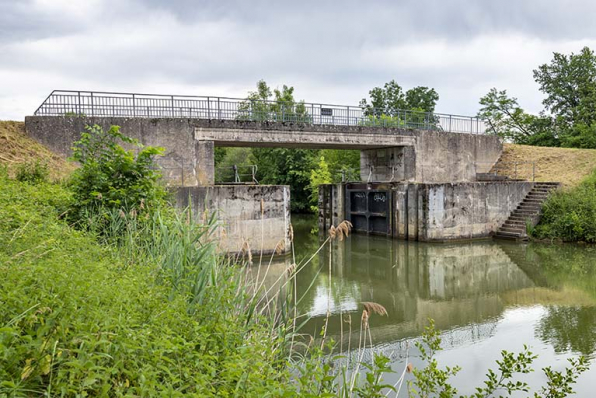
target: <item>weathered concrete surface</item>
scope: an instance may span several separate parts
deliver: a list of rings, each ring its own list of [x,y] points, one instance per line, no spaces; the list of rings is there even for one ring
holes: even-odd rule
[[[398,134],[378,134],[365,131],[339,131],[334,133],[302,130],[266,130],[235,128],[220,128],[196,127],[194,137],[198,140],[207,140],[214,141],[217,146],[246,147],[274,147],[316,149],[348,149],[381,148],[400,146],[411,146],[415,144],[415,138]]]
[[[177,206],[183,208],[190,206],[198,222],[203,222],[211,214],[216,213],[218,224],[214,235],[219,248],[222,252],[239,253],[250,249],[253,257],[263,254],[286,253],[290,250],[290,191],[289,186],[251,185],[216,186],[206,187],[181,187],[175,191]]]
[[[69,156],[71,145],[88,124],[98,124],[105,128],[115,124],[121,126],[122,132],[146,145],[161,146],[166,148],[165,156],[158,161],[171,185],[208,185],[213,183],[213,173],[212,146],[236,146],[357,149],[362,150],[361,163],[361,177],[365,182],[370,176],[372,181],[397,181],[438,182],[474,181],[477,172],[488,171],[493,163],[497,161],[502,151],[502,145],[497,136],[491,136],[377,127],[319,125],[223,120],[185,119],[101,118],[81,117],[30,116],[26,118],[26,127],[28,134],[57,152]],[[373,175],[369,174],[373,165]]]
[[[404,183],[382,184],[360,184],[366,189],[381,189],[390,191],[391,205],[389,216],[391,226],[390,233],[396,239],[418,241],[444,241],[483,238],[491,236],[518,206],[532,188],[534,183],[509,181],[511,182],[473,182],[434,184]],[[328,226],[328,220],[334,217],[334,223],[342,222],[338,214],[341,210],[347,219],[347,208],[345,197],[334,193],[334,197],[325,200],[325,207],[320,214],[320,225]],[[321,186],[321,191],[328,194],[333,188],[338,191],[339,187],[329,185]]]
[[[120,125],[122,133],[137,140],[144,145],[156,146],[165,148],[164,157],[157,157],[157,162],[162,168],[165,180],[172,186],[194,186],[202,182],[213,183],[213,145],[203,142],[196,141],[194,137],[194,126],[191,120],[179,119],[106,118],[74,117],[28,116],[25,120],[27,134],[56,152],[66,156],[70,156],[73,142],[77,141],[87,125],[97,124],[106,129],[113,125]]]
[[[470,239],[490,236],[495,233],[501,224],[505,222],[511,213],[523,200],[533,186],[533,182],[478,182],[474,183],[430,184],[419,184],[418,197],[419,206],[418,223],[418,241],[440,241],[456,239]]]
[[[390,148],[362,150],[360,158],[360,173],[362,181],[414,181],[416,177],[416,151],[414,146],[403,146]]]
[[[502,144],[498,137],[490,135],[479,135],[452,133],[437,131],[427,131],[411,130],[403,133],[409,133],[416,138],[416,144],[412,147],[406,147],[390,149],[380,149],[362,150],[361,155],[361,177],[366,182],[370,172],[370,166],[374,167],[371,181],[407,181],[412,181],[429,183],[476,181],[476,173],[488,172],[493,164],[497,162],[502,152]]]
[[[345,192],[344,185],[340,183],[341,184],[329,184],[321,185],[319,189],[318,204],[319,211],[318,216],[318,220],[319,230],[323,232],[328,231],[330,227],[339,225],[345,218]]]

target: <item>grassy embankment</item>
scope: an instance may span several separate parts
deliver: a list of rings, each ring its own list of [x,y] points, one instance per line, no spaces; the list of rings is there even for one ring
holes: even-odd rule
[[[556,148],[505,144],[503,153],[497,167],[500,173],[510,176],[516,175],[521,178],[531,179],[533,167],[529,164],[518,164],[516,169],[515,163],[528,162],[534,162],[536,166],[536,181],[550,181],[562,183],[563,189],[553,193],[544,204],[542,209],[543,215],[539,225],[530,231],[534,237],[542,239],[550,239],[573,242],[581,241],[585,242],[596,243],[596,150],[590,149]]]
[[[9,175],[14,176],[16,170],[21,164],[38,161],[47,165],[50,173],[50,180],[55,181],[62,180],[71,174],[75,167],[72,163],[66,161],[66,159],[52,152],[45,147],[34,140],[26,136],[25,131],[25,126],[23,122],[9,121],[0,121],[0,165],[8,169]]]
[[[95,396],[110,395],[156,396],[161,395],[231,396],[241,390],[246,396],[281,395],[288,377],[286,368],[280,361],[280,345],[265,318],[251,317],[249,300],[244,296],[234,267],[223,268],[207,247],[193,255],[188,254],[196,243],[193,230],[160,225],[161,242],[152,245],[155,255],[129,244],[126,249],[100,245],[93,234],[77,231],[60,218],[71,198],[70,192],[61,186],[43,183],[35,185],[10,180],[4,175],[0,179],[0,396],[83,395]],[[200,279],[205,283],[200,296],[195,281]],[[172,244],[168,239],[183,241]]]
[[[572,187],[576,186],[596,169],[596,150],[590,149],[558,148],[531,146],[526,145],[504,144],[504,148],[503,153],[498,164],[498,171],[506,175],[511,176],[515,175],[515,167],[514,163],[529,162],[534,162],[536,165],[536,181],[547,182],[561,182],[564,187]],[[518,177],[531,179],[532,175],[532,166],[529,164],[518,164]]]

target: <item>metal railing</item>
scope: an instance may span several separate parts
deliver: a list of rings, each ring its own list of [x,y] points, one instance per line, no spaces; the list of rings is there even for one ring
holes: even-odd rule
[[[502,162],[500,161],[495,164],[479,162],[475,163],[476,171],[483,169],[485,174],[504,177],[510,179],[518,180],[519,179],[531,181],[536,181],[537,167],[536,162],[530,161],[516,161]]]
[[[256,177],[258,169],[256,165],[233,165],[226,167],[219,167],[215,168],[215,177],[216,183],[251,184],[259,184],[259,183]]]
[[[294,103],[221,97],[166,95],[104,92],[54,90],[37,109],[34,114],[41,116],[129,117],[138,118],[180,118],[222,120],[243,120],[300,123],[318,125],[361,126],[387,127],[443,131],[460,133],[483,134],[487,131],[484,121],[476,117],[401,110],[395,111],[390,115],[383,115],[375,109],[366,109],[362,107],[298,102]]]

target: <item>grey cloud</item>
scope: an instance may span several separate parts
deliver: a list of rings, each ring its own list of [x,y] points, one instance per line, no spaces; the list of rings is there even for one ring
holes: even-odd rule
[[[596,13],[596,2],[588,0],[565,1],[555,0],[502,0],[498,1],[458,0],[379,0],[363,1],[359,0],[327,1],[313,0],[291,1],[257,0],[248,1],[242,0],[169,0],[136,0],[137,6],[169,12],[185,23],[209,19],[229,19],[245,24],[257,24],[268,23],[281,29],[272,30],[271,34],[288,34],[288,29],[297,27],[285,25],[293,19],[298,20],[301,31],[330,29],[349,36],[365,34],[378,40],[399,37],[405,39],[427,38],[466,39],[477,35],[499,33],[518,33],[556,39],[581,39],[595,36],[593,20]]]
[[[42,39],[50,37],[56,37],[81,31],[84,29],[84,25],[75,19],[66,19],[65,16],[58,13],[44,13],[36,6],[32,0],[24,0],[20,1],[10,0],[0,0],[0,43],[17,42]]]
[[[0,0],[0,76],[23,76],[24,72],[36,77],[21,83],[32,92],[29,107],[22,108],[23,113],[29,113],[46,94],[47,87],[57,83],[71,85],[54,88],[130,91],[140,88],[153,91],[152,87],[200,90],[212,87],[234,87],[239,97],[261,77],[274,85],[287,83],[295,86],[298,97],[314,102],[357,103],[372,87],[394,79],[407,88],[417,85],[436,87],[441,96],[438,109],[446,112],[475,113],[478,98],[494,85],[512,89],[532,86],[531,69],[548,60],[552,51],[568,51],[570,42],[579,50],[584,42],[596,41],[592,18],[596,10],[596,2],[581,1],[566,3],[553,0],[451,1],[319,1],[309,0],[288,2],[282,1],[103,0],[85,3],[85,12],[60,13],[59,5],[49,9],[33,1],[19,2]],[[539,104],[539,95],[534,88],[532,94],[511,92],[522,100]],[[0,100],[0,118],[4,117],[2,105],[11,95],[5,89]],[[532,53],[535,58],[528,59],[523,51],[533,46],[541,46]],[[219,92],[193,92],[218,96]],[[502,47],[494,49],[495,38]]]

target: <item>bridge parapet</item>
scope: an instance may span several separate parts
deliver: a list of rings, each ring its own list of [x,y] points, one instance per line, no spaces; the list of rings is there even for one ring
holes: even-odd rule
[[[98,117],[157,118],[205,119],[212,120],[242,120],[246,121],[296,123],[307,125],[318,125],[382,127],[452,132],[456,133],[483,134],[487,131],[484,121],[476,117],[404,110],[397,110],[388,115],[377,109],[366,109],[360,106],[337,105],[314,103],[255,100],[223,97],[171,95],[105,92],[54,90],[44,101],[35,112],[35,116],[75,116]]]

